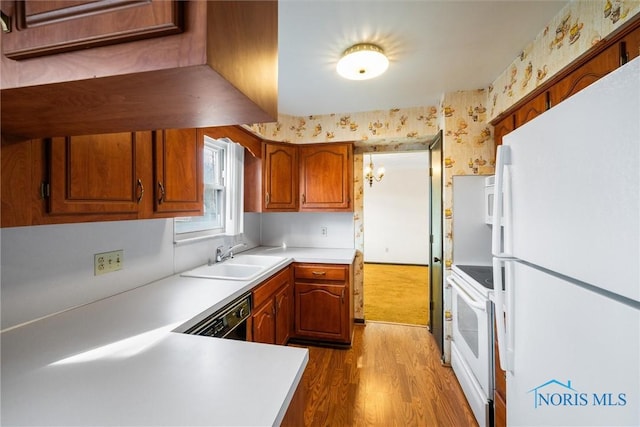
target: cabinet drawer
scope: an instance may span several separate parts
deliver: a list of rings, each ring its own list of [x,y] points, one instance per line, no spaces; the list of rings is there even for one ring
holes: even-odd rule
[[[323,280],[332,281],[346,281],[348,277],[348,266],[340,266],[320,264],[301,264],[294,267],[294,275],[295,279],[307,279],[325,281]]]
[[[287,267],[265,281],[263,283],[253,290],[253,307],[258,307],[265,301],[274,295],[275,292],[289,281],[290,269]]]

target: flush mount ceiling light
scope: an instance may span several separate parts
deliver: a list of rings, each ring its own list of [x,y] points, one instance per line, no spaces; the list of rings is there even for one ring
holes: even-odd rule
[[[388,67],[389,62],[382,49],[377,45],[365,43],[361,43],[348,48],[343,54],[337,65],[337,71],[342,77],[353,80],[364,80],[373,78],[378,76],[385,72]]]

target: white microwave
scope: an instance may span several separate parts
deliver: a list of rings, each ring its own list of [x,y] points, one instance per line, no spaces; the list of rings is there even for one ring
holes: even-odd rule
[[[494,208],[494,196],[495,180],[495,176],[490,176],[485,179],[485,186],[484,209],[485,223],[491,225],[493,224]],[[502,211],[500,213],[500,225],[503,225]]]

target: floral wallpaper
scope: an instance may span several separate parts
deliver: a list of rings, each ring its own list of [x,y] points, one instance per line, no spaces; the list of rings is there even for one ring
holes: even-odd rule
[[[387,138],[398,139],[420,139],[427,135],[436,135],[437,129],[438,108],[433,106],[404,109],[381,110],[362,113],[337,114],[300,117],[280,115],[277,123],[255,124],[250,126],[250,129],[268,139],[294,143],[318,143],[338,141],[379,141]]]
[[[342,141],[356,141],[354,160],[354,221],[356,258],[354,280],[355,318],[364,319],[363,282],[363,257],[365,225],[363,219],[362,153],[369,151],[404,151],[408,149],[427,149],[428,144],[441,129],[444,135],[443,144],[444,171],[443,216],[445,270],[449,270],[453,262],[452,229],[452,175],[490,175],[494,173],[495,149],[492,126],[488,123],[532,91],[640,11],[640,0],[571,1],[514,60],[488,88],[442,94],[441,105],[399,109],[300,117],[280,115],[276,123],[252,124],[247,128],[267,139],[300,144]],[[445,343],[445,361],[448,361],[448,351]],[[445,291],[445,311],[448,306],[447,295]],[[445,320],[445,336],[449,326]]]
[[[597,1],[574,1],[569,3],[536,37],[488,88],[489,121],[496,117],[550,78],[594,45],[598,43],[632,17],[640,12],[640,0],[599,0]]]

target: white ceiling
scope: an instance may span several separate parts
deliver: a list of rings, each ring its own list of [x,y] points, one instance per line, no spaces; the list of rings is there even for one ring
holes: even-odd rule
[[[297,116],[348,113],[409,107],[439,105],[442,93],[460,90],[472,90],[488,87],[510,64],[527,44],[537,36],[568,1],[548,1],[422,0],[279,0],[279,113]],[[338,76],[334,68],[343,51],[352,45],[361,42],[375,43],[383,48],[390,60],[389,70],[379,78],[365,81],[349,81]]]

